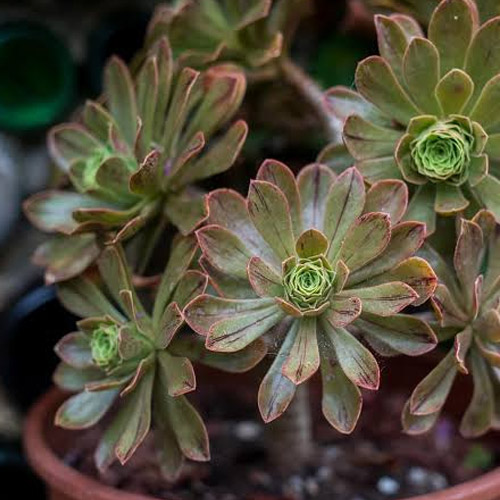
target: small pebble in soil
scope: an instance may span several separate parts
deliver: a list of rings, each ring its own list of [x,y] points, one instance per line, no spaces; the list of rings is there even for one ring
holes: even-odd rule
[[[322,482],[326,482],[330,480],[332,476],[332,472],[330,467],[326,466],[320,466],[316,474],[318,481]]]
[[[343,453],[340,447],[338,446],[332,445],[334,446],[328,446],[324,451],[324,455],[327,460],[334,460],[338,458]]]
[[[419,488],[424,488],[428,481],[429,472],[425,469],[421,467],[411,467],[407,474],[407,479],[409,483]]]
[[[305,484],[305,489],[308,494],[312,497],[314,497],[318,495],[320,489],[318,483],[316,479],[312,477],[310,477],[306,479]]]
[[[237,438],[243,441],[252,441],[259,437],[261,433],[262,427],[257,424],[256,422],[252,421],[243,421],[238,423],[235,427],[235,434]]]
[[[302,500],[304,497],[304,480],[299,476],[296,475],[289,478],[284,485],[283,490],[283,494],[295,500]]]
[[[430,483],[433,490],[437,491],[445,488],[448,487],[448,482],[446,478],[442,475],[438,473],[432,473],[430,477]]]
[[[394,495],[399,491],[400,487],[399,483],[393,478],[388,476],[383,476],[378,480],[377,484],[377,488],[379,492],[385,495]]]

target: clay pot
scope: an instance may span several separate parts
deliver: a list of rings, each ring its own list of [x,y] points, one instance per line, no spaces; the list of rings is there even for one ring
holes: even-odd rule
[[[24,443],[28,459],[35,471],[46,483],[49,493],[49,500],[160,500],[149,496],[125,492],[102,484],[65,464],[60,458],[72,445],[72,432],[57,428],[52,425],[53,417],[57,408],[67,395],[56,389],[52,389],[41,398],[28,415],[24,431]],[[475,479],[438,492],[399,500],[498,500],[500,493],[500,467]],[[409,360],[404,357],[393,359],[383,372],[381,396],[389,390],[407,393],[435,363],[435,359],[426,357]],[[468,378],[462,377],[453,388],[451,402],[445,409],[450,416],[460,414],[470,397],[470,384]],[[220,373],[211,371],[206,374],[223,391],[225,387],[234,391],[234,377],[221,377]],[[286,500],[288,499],[269,496],[260,496],[249,500]],[[313,399],[317,399],[314,394],[318,392],[319,387],[313,387]],[[178,496],[172,496],[166,500],[179,500]]]

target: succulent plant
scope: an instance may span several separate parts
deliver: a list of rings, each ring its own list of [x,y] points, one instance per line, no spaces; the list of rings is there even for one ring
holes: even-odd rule
[[[434,10],[438,5],[440,0],[365,0],[369,7],[376,11],[384,10],[402,13],[413,16],[420,22],[427,25],[431,18]],[[500,15],[500,6],[496,0],[478,0],[476,3],[479,13],[481,22],[485,22],[491,18]]]
[[[219,59],[234,61],[250,67],[261,66],[280,56],[284,43],[284,39],[293,28],[293,20],[299,13],[307,8],[307,3],[303,0],[232,0],[181,0],[177,5],[171,6],[166,4],[158,6],[150,23],[146,37],[146,46],[152,45],[162,36],[168,36],[181,64],[197,67],[205,65]]]
[[[226,132],[222,130],[237,110],[245,91],[245,78],[242,72],[231,66],[215,66],[202,73],[187,67],[176,73],[168,41],[163,37],[152,49],[134,81],[125,65],[115,57],[106,66],[104,80],[104,106],[95,101],[86,103],[78,122],[56,126],[49,134],[49,147],[52,157],[62,171],[68,175],[74,190],[51,190],[37,194],[25,203],[25,210],[32,223],[42,230],[59,235],[42,245],[35,256],[35,261],[47,268],[47,281],[52,282],[74,277],[84,270],[100,253],[104,244],[128,239],[148,224],[161,227],[163,222],[170,221],[186,235],[203,219],[203,193],[191,184],[230,168],[240,150],[247,134],[247,125],[242,121],[236,121]],[[209,141],[217,133],[217,138]]]
[[[199,415],[184,395],[196,389],[196,381],[191,359],[231,372],[244,371],[253,367],[266,354],[262,346],[257,345],[243,351],[238,358],[216,355],[203,356],[202,345],[181,329],[184,319],[182,310],[189,301],[205,290],[208,278],[202,273],[188,268],[197,250],[195,237],[191,236],[175,238],[170,258],[163,275],[151,314],[146,311],[132,285],[130,273],[120,247],[112,246],[107,248],[97,260],[102,281],[90,275],[83,275],[60,284],[58,290],[60,300],[71,311],[84,319],[78,322],[78,331],[67,335],[60,340],[55,349],[62,361],[54,373],[54,380],[61,388],[78,393],[65,401],[57,412],[55,419],[57,425],[70,429],[84,429],[97,424],[109,411],[112,417],[104,432],[95,452],[95,461],[99,469],[106,469],[116,458],[123,464],[131,457],[152,427],[156,433],[161,466],[167,478],[172,479],[178,474],[185,457],[198,461],[209,460],[209,445],[205,427]]]
[[[479,27],[476,4],[470,0],[443,0],[434,11],[426,38],[417,22],[405,15],[375,16],[380,55],[367,58],[359,64],[356,73],[356,92],[343,88],[332,88],[327,95],[332,110],[344,121],[343,134],[345,145],[365,179],[370,183],[387,178],[403,178],[414,192],[406,215],[407,219],[425,222],[429,233],[434,232],[436,214],[447,215],[484,206],[500,218],[500,181],[497,176],[497,163],[500,158],[500,135],[497,93],[500,79],[500,59],[493,55],[500,40],[500,17],[491,20]],[[321,157],[325,161],[342,164],[346,159],[339,145],[328,147]]]
[[[443,340],[452,338],[455,344],[431,372],[418,384],[406,405],[403,416],[403,424],[406,432],[414,434],[425,432],[435,424],[445,403],[457,374],[471,374],[474,387],[473,396],[461,422],[460,431],[465,437],[476,437],[499,425],[500,363],[500,288],[500,271],[498,267],[500,256],[500,228],[491,212],[483,211],[477,213],[472,220],[461,220],[453,261],[453,270],[441,256],[429,247],[426,253],[438,275],[439,283],[431,300],[440,326],[436,329]]]
[[[436,282],[435,274],[425,260],[413,256],[424,240],[425,227],[419,222],[399,222],[406,208],[407,192],[402,181],[384,181],[374,184],[366,195],[362,176],[352,167],[337,177],[326,166],[315,164],[305,167],[296,178],[284,164],[268,159],[259,169],[256,180],[251,183],[247,199],[228,189],[216,190],[207,195],[208,218],[205,226],[196,232],[202,252],[200,263],[220,296],[205,294],[194,299],[186,308],[186,321],[193,330],[206,337],[208,351],[234,353],[264,339],[271,346],[279,345],[279,351],[260,386],[258,400],[261,414],[265,422],[273,421],[284,412],[294,396],[297,386],[308,379],[321,367],[323,382],[323,413],[330,423],[341,432],[347,433],[353,430],[361,410],[361,387],[373,390],[379,387],[379,369],[376,359],[362,341],[366,341],[380,355],[419,355],[433,348],[436,340],[430,327],[418,318],[399,313],[409,304],[422,304],[433,292]]]

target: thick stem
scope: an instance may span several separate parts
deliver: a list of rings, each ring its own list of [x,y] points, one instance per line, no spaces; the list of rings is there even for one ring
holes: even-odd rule
[[[302,470],[310,460],[314,449],[312,431],[312,422],[308,388],[306,382],[298,387],[294,398],[287,410],[281,417],[266,426],[266,445],[270,458],[270,462],[274,470],[285,477]]]
[[[339,137],[339,121],[328,109],[324,92],[313,79],[308,76],[303,70],[290,59],[286,57],[282,57],[279,62],[284,79],[295,88],[309,104],[316,114],[320,121],[326,137],[330,141],[336,141]]]

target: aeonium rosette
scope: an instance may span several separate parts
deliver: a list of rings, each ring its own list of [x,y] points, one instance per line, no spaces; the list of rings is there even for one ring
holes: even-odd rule
[[[265,356],[264,346],[256,344],[229,358],[224,354],[207,353],[197,335],[182,330],[184,319],[183,309],[187,303],[206,289],[207,277],[199,271],[188,269],[197,251],[196,238],[191,237],[176,237],[151,311],[146,310],[132,284],[130,272],[121,247],[111,246],[104,250],[98,261],[100,277],[93,273],[87,273],[58,285],[58,295],[66,309],[83,318],[77,324],[79,330],[63,337],[54,348],[61,361],[54,375],[54,381],[59,387],[75,393],[60,406],[55,417],[55,424],[70,429],[85,429],[100,423],[105,415],[110,414],[94,454],[95,464],[101,472],[117,459],[123,464],[130,459],[150,431],[154,432],[161,470],[171,481],[178,475],[185,458],[197,461],[209,461],[209,446],[207,433],[201,417],[185,396],[196,388],[196,379],[191,361],[197,361],[230,372],[249,370]]]
[[[474,388],[470,402],[461,420],[460,433],[466,437],[476,437],[500,426],[499,414],[500,376],[500,271],[498,265],[500,257],[500,228],[491,212],[481,210],[470,220],[461,219],[452,267],[437,253],[429,247],[425,250],[436,271],[439,282],[432,300],[439,325],[435,327],[441,341],[453,339],[453,346],[430,373],[418,384],[407,403],[403,415],[403,425],[407,433],[416,434],[426,432],[436,423],[458,373],[471,376]]]
[[[417,222],[399,222],[406,209],[407,191],[402,181],[385,181],[375,184],[366,194],[362,176],[353,167],[337,177],[326,166],[315,164],[305,167],[296,178],[287,166],[275,161],[266,161],[259,170],[256,181],[252,182],[246,200],[234,191],[224,189],[216,190],[207,196],[208,223],[196,232],[202,252],[200,262],[220,296],[204,294],[193,300],[186,308],[186,322],[197,332],[206,337],[206,346],[211,351],[234,353],[264,339],[271,346],[279,345],[279,351],[260,386],[258,400],[262,417],[267,422],[279,417],[291,402],[297,387],[308,379],[321,367],[323,379],[323,413],[331,424],[343,433],[352,432],[362,406],[360,387],[375,390],[379,385],[379,366],[366,344],[382,355],[405,354],[415,356],[431,350],[436,340],[430,327],[418,318],[400,313],[407,305],[423,303],[432,293],[436,284],[435,275],[426,261],[414,255],[424,240],[426,226]]]
[[[167,39],[162,37],[152,46],[137,74],[133,75],[122,61],[114,56],[104,69],[104,94],[102,102],[88,101],[75,122],[58,125],[49,132],[48,143],[52,159],[71,182],[71,190],[55,189],[36,194],[25,203],[25,212],[33,224],[42,231],[55,234],[35,253],[35,262],[46,268],[46,281],[54,282],[70,279],[85,270],[98,256],[106,244],[127,241],[139,232],[156,237],[167,223],[174,224],[184,235],[189,233],[204,219],[204,192],[195,186],[196,182],[231,168],[248,134],[246,123],[241,120],[230,123],[240,104],[246,89],[246,80],[242,71],[232,65],[216,65],[202,72],[189,68],[177,68]]]
[[[343,137],[348,156],[342,145],[334,144],[327,147],[319,157],[333,167],[354,163],[369,183],[381,180],[401,178],[408,184],[412,195],[406,219],[425,221],[429,235],[435,230],[436,214],[447,215],[484,206],[500,219],[500,182],[496,166],[500,158],[500,110],[497,96],[500,85],[500,60],[496,48],[500,42],[500,17],[496,17],[479,26],[477,7],[473,0],[442,0],[434,10],[426,36],[416,21],[406,15],[375,16],[380,56],[370,56],[359,63],[356,73],[356,91],[341,87],[333,88],[326,93],[331,111],[343,121]]]

